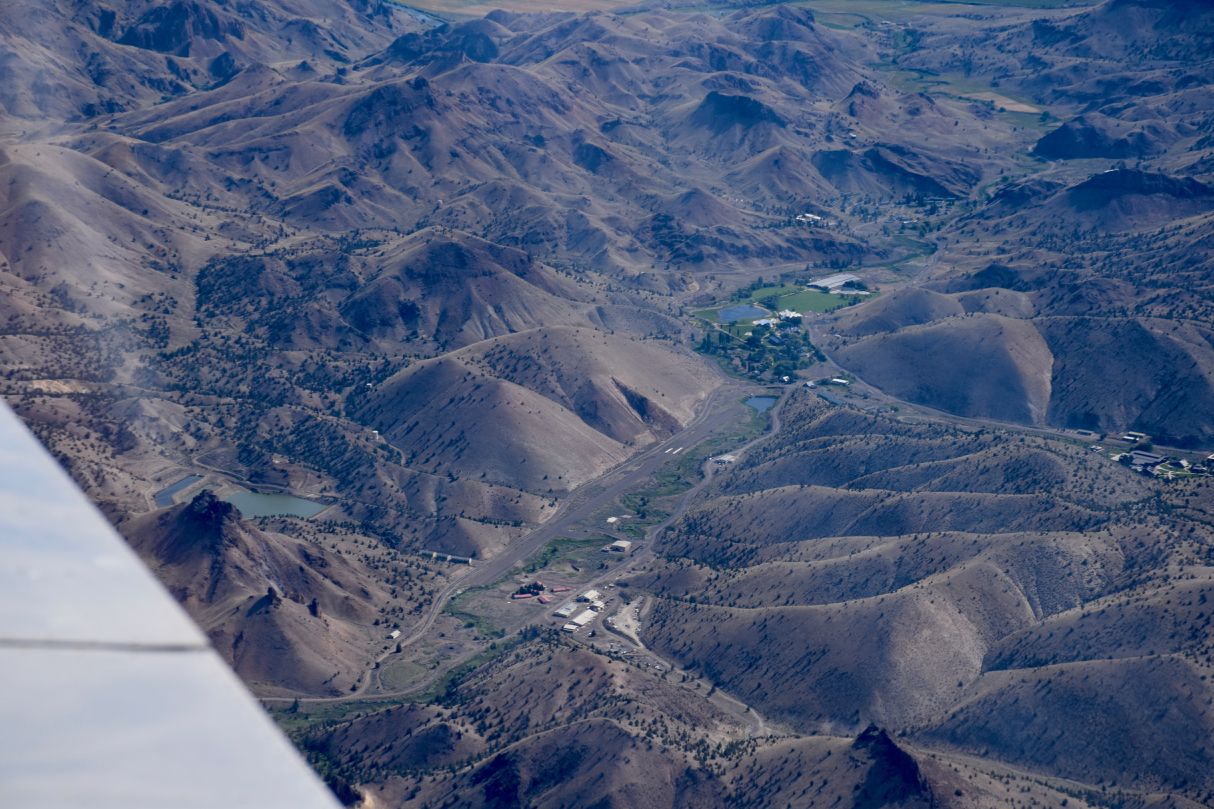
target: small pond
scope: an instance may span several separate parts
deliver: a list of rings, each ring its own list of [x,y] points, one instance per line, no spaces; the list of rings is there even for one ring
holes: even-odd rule
[[[765,396],[754,396],[746,399],[746,404],[761,413],[770,409],[779,400],[775,397]]]
[[[717,316],[719,321],[727,324],[745,320],[752,320],[758,318],[762,318],[769,315],[766,310],[751,304],[737,304],[722,308],[718,311]]]
[[[310,518],[327,508],[329,504],[312,501],[286,494],[268,494],[249,492],[238,492],[224,496],[223,500],[235,506],[247,517],[292,516],[302,518]]]

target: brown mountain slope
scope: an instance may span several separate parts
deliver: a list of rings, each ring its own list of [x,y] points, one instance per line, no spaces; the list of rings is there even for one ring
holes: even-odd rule
[[[422,230],[400,239],[375,240],[362,255],[352,255],[344,240],[321,240],[304,247],[227,257],[210,261],[196,277],[196,304],[201,315],[214,324],[246,324],[249,331],[284,349],[363,347],[388,353],[404,343],[413,343],[416,350],[428,354],[544,325],[586,325],[590,321],[588,304],[594,293],[535,262],[518,250],[502,247],[463,233]]]
[[[1210,790],[1211,691],[1202,672],[1187,661],[1163,656],[1110,662],[1096,661],[987,675],[927,737],[974,750],[984,746],[999,750],[1006,759],[1070,777],[1104,780],[1116,785],[1159,790],[1181,786],[1192,795],[1206,795]]]
[[[482,342],[444,358],[414,365],[382,383],[369,397],[360,418],[374,425],[415,463],[438,472],[449,470],[536,491],[566,491],[627,457],[628,450],[669,434],[690,419],[710,379],[705,369],[659,345],[586,329],[542,329]]]
[[[158,291],[165,285],[161,275],[170,273],[181,264],[194,263],[211,251],[201,231],[215,227],[215,219],[193,210],[73,150],[48,144],[6,146],[0,156],[0,237],[3,241],[3,272],[13,275],[18,283],[47,291],[62,284],[81,309],[124,315],[139,296]],[[107,299],[116,292],[122,299],[122,307]]]
[[[257,529],[242,520],[239,510],[205,490],[187,504],[129,521],[124,532],[166,585],[207,632],[216,647],[247,682],[259,687],[307,693],[339,694],[359,676],[372,656],[372,622],[377,620],[376,604],[388,601],[386,589],[373,571],[325,548],[321,544]]]
[[[866,338],[834,353],[839,364],[896,396],[962,415],[978,415],[1024,423],[1044,423],[1051,395],[1053,357],[1045,340],[1030,322],[996,315],[974,315],[943,323],[902,329],[895,334]]]
[[[1157,312],[1171,314],[1189,301],[1204,309],[1206,291],[1199,287],[1174,291],[1141,286],[1143,279],[1089,279],[1085,273],[1024,269],[992,263],[980,271],[935,282],[927,289],[901,290],[841,315],[832,355],[842,366],[896,396],[957,414],[1103,431],[1140,429],[1173,444],[1194,445],[1208,440],[1210,426],[1204,415],[1211,389],[1208,333],[1203,323],[1153,316]]]
[[[0,41],[4,42],[9,79],[0,93],[0,106],[7,115],[34,121],[45,118],[76,119],[138,107],[224,82],[249,65],[281,62],[307,65],[306,72],[329,69],[386,43],[403,32],[421,27],[414,16],[379,0],[327,3],[310,0],[257,0],[234,5],[184,0],[161,4],[138,0],[115,0],[101,3],[58,0],[50,3],[12,2],[0,12]]]
[[[772,195],[791,165],[805,166],[810,177],[789,184],[789,191],[829,187],[812,165],[832,137],[806,108],[815,93],[838,97],[856,82],[839,87],[840,76],[860,78],[848,60],[864,52],[861,43],[816,26],[808,13],[785,10],[740,13],[725,20],[660,14],[582,19],[519,17],[455,26],[404,37],[341,84],[273,79],[264,89],[233,84],[122,118],[122,127],[152,141],[188,145],[258,185],[250,204],[296,225],[333,228],[442,224],[535,249],[545,259],[576,257],[597,267],[631,273],[638,263],[703,265],[717,255],[745,262],[860,255],[864,249],[836,231],[805,234],[763,208],[801,203],[793,195]],[[871,145],[870,182],[901,195],[907,176],[927,189],[947,187],[952,194],[974,186],[981,175],[945,155],[894,141]],[[965,111],[885,91],[882,116],[872,127],[916,137],[962,120],[966,133],[949,132],[963,142],[988,130]],[[747,167],[760,197],[749,211],[723,204],[725,170],[739,159],[738,148],[756,157]],[[588,76],[564,75],[565,66],[585,63],[593,46],[595,64],[620,64],[622,72],[598,89]],[[688,185],[706,202],[688,222],[681,222]],[[662,198],[676,200],[677,217],[656,207]],[[639,231],[627,222],[653,215],[653,226]],[[778,41],[752,38],[768,28],[781,32]],[[503,211],[494,201],[505,197],[524,203]],[[660,89],[651,78],[659,72],[669,77]],[[483,42],[472,58],[459,50]],[[769,157],[782,152],[788,155],[778,166]],[[678,157],[675,161],[655,159],[664,152]],[[721,43],[705,52],[700,42]],[[768,62],[773,47],[783,58]]]
[[[1206,602],[1211,536],[1174,504],[1207,501],[1208,486],[1170,495],[1108,461],[1064,445],[998,432],[963,433],[941,427],[930,429],[834,405],[805,392],[788,402],[782,435],[712,484],[698,505],[661,538],[658,564],[630,582],[658,598],[642,620],[643,638],[656,649],[801,732],[857,731],[871,720],[933,748],[1005,762],[1007,766],[1124,789],[1171,794],[1179,806],[1209,796],[1203,738],[1209,735],[1205,675],[1212,647]],[[1120,761],[1139,744],[1159,752],[1126,769],[1104,768],[1099,762]],[[1145,713],[1158,725],[1118,734]],[[1163,570],[1171,564],[1187,571],[1177,583]],[[1004,513],[1001,505],[1024,500]]]
[[[444,802],[479,807],[574,806],[658,808],[802,806],[911,807],[994,807],[1002,805],[1010,788],[1027,800],[1060,802],[1063,796],[1044,780],[1004,771],[991,772],[962,758],[927,752],[872,726],[853,737],[750,734],[741,723],[680,683],[681,674],[660,676],[617,655],[596,652],[550,635],[529,638],[477,672],[460,676],[433,704],[387,709],[302,735],[301,747],[331,772],[361,779],[372,800],[412,807]],[[1071,789],[1067,805],[1089,806]]]
[[[716,778],[696,765],[693,758],[663,745],[659,738],[686,733],[734,733],[729,718],[711,706],[681,699],[680,689],[618,660],[579,649],[555,637],[543,636],[507,653],[486,670],[479,670],[451,683],[435,705],[422,708],[390,710],[306,737],[302,745],[333,763],[375,773],[383,799],[412,805],[439,799],[470,806],[554,806],[563,805],[684,806],[720,804],[722,789]],[[436,774],[425,783],[411,786],[413,775],[422,771]],[[370,757],[358,755],[356,749],[370,743],[380,752]],[[535,688],[538,671],[552,688]],[[650,725],[649,739],[637,726]],[[437,773],[446,764],[454,765],[449,772]]]

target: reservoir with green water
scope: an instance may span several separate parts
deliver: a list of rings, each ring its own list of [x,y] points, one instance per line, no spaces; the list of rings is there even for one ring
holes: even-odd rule
[[[235,506],[247,517],[293,516],[306,519],[314,516],[327,508],[329,504],[312,501],[286,494],[267,494],[243,491],[226,495],[221,499]]]

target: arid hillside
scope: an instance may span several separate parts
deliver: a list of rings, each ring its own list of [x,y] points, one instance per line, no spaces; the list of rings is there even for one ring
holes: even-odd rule
[[[1,163],[0,271],[5,289],[5,393],[112,515],[146,511],[149,494],[187,472],[204,471],[251,485],[283,487],[336,502],[342,518],[393,545],[489,555],[550,512],[560,494],[686,423],[717,378],[683,346],[688,326],[672,298],[765,267],[897,259],[906,246],[796,219],[804,209],[827,211],[858,189],[884,199],[926,193],[963,198],[1006,162],[993,148],[1005,134],[962,104],[894,91],[872,73],[873,46],[862,36],[821,26],[808,11],[780,8],[715,15],[500,14],[456,24],[378,4],[343,4],[336,19],[305,3],[149,5],[130,2],[88,10],[54,4],[44,16],[5,14],[1,31],[23,71],[41,48],[62,49],[56,91],[36,104],[21,93],[42,86],[32,79],[14,82]]]
[[[1000,178],[938,237],[931,268],[915,286],[847,313],[835,334],[840,364],[894,395],[957,414],[1109,432],[1134,429],[1180,446],[1205,446],[1212,436],[1208,417],[1212,387],[1208,327],[1212,316],[1211,229],[1214,224],[1214,146],[1208,134],[1214,122],[1214,52],[1210,47],[1214,18],[1205,3],[1161,3],[1118,0],[1085,9],[1051,13],[1033,21],[991,25],[980,33],[951,21],[910,31],[918,46],[895,57],[899,67],[929,75],[977,77],[1041,113],[1036,143],[1019,155],[1020,165]],[[992,107],[1011,102],[996,93]]]
[[[101,115],[138,108],[224,84],[245,69],[256,66],[277,66],[303,77],[330,70],[391,41],[395,36],[424,27],[417,15],[378,0],[330,3],[313,0],[256,0],[234,4],[184,0],[156,4],[147,0],[55,0],[49,3],[20,1],[5,4],[0,30],[9,78],[0,92],[0,109],[5,116],[25,121],[30,127],[61,120],[81,121]]]
[[[1214,489],[1204,483],[1168,490],[1081,448],[1002,431],[934,429],[831,404],[806,391],[790,399],[784,418],[790,426],[723,479],[660,540],[660,563],[632,584],[658,597],[645,622],[645,641],[788,727],[807,734],[858,733],[871,722],[933,748],[986,758],[1047,775],[1132,791],[1167,791],[1200,803],[1211,796],[1206,743],[1211,731],[1209,667],[1214,650],[1205,595],[1210,586],[1214,541],[1202,516]]]
[[[677,296],[771,266],[897,259],[906,247],[859,237],[848,226],[808,227],[796,214],[829,209],[854,187],[888,198],[921,188],[965,196],[1001,161],[982,148],[1000,137],[962,106],[903,95],[871,76],[872,47],[863,37],[818,25],[810,12],[783,8],[714,15],[653,12],[641,15],[505,14],[459,24],[382,3],[129,3],[11,5],[0,11],[0,41],[11,78],[0,92],[0,353],[4,394],[184,603],[247,682],[264,694],[336,695],[362,689],[391,629],[409,632],[452,571],[415,553],[437,551],[480,560],[497,555],[551,517],[573,490],[689,424],[723,377],[691,351]],[[326,509],[320,518],[245,516],[222,500],[243,490],[300,495]],[[914,140],[954,130],[962,147],[915,151]]]
[[[840,317],[833,355],[842,366],[895,396],[961,415],[1108,432],[1138,429],[1169,444],[1200,447],[1209,444],[1214,427],[1208,419],[1214,387],[1210,324],[1201,317],[1177,316],[1191,306],[1203,312],[1209,305],[1204,286],[1177,287],[1185,274],[1160,268],[1154,273],[1155,289],[1143,277],[1103,278],[1079,270],[1031,268],[1018,262],[1014,267],[996,262],[968,275],[955,274],[912,290],[900,290]],[[1206,273],[1201,265],[1194,268],[1204,285]],[[1128,274],[1139,268],[1122,265],[1117,271]]]
[[[125,527],[132,543],[152,564],[154,571],[205,628],[218,649],[246,681],[264,691],[331,695],[345,692],[369,663],[369,648],[378,632],[368,627],[389,622],[389,612],[411,610],[427,590],[425,567],[388,549],[355,558],[329,549],[350,542],[342,530],[298,530],[300,536],[290,537],[283,531],[264,531],[243,520],[239,509],[204,490],[187,504],[138,518]]]
[[[995,771],[964,757],[927,751],[871,726],[853,735],[798,736],[758,731],[750,722],[717,708],[679,683],[686,675],[653,673],[621,656],[594,654],[554,634],[540,634],[475,673],[453,681],[432,705],[396,708],[312,732],[300,744],[317,765],[373,785],[370,799],[392,805],[656,807],[666,808],[799,806],[916,807],[1000,807],[1012,792],[1026,805],[1090,806],[1072,786],[1045,778]]]

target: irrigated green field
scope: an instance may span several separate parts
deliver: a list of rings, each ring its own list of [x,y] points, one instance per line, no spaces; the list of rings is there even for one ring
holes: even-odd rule
[[[824,312],[837,307],[854,305],[860,302],[861,297],[821,292],[817,290],[803,289],[796,292],[779,297],[779,305],[781,309],[789,309],[800,312]]]
[[[770,314],[786,309],[804,313],[813,312],[822,313],[844,306],[854,305],[862,301],[862,296],[828,293],[798,285],[787,285],[762,287],[753,291],[747,298],[719,306],[697,310],[694,315],[711,323],[720,323],[716,313],[722,306],[735,305],[739,303],[749,303],[770,310]],[[737,335],[743,334],[752,327],[753,320],[740,320],[728,325],[721,324],[723,328]]]

